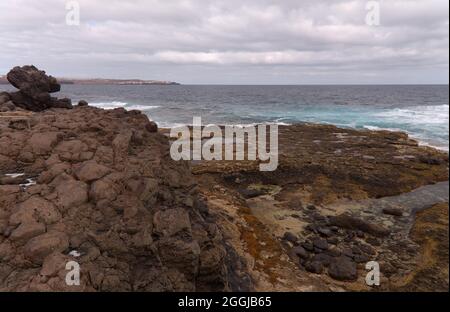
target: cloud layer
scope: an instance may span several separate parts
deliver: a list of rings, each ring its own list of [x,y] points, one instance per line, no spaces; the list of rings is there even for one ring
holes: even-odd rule
[[[80,0],[80,26],[66,25],[66,0],[17,0],[0,2],[0,72],[5,72],[14,65],[33,63],[56,75],[74,77],[115,77],[168,79],[188,83],[234,83],[238,84],[271,83],[448,83],[449,25],[448,0],[380,0],[380,26],[366,25],[367,1],[361,0],[239,0],[173,0],[169,1],[157,0]]]

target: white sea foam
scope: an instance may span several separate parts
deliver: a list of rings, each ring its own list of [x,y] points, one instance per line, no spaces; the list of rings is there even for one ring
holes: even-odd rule
[[[447,143],[447,145],[443,142],[437,141],[420,134],[407,131],[397,128],[385,128],[374,126],[365,125],[363,128],[373,131],[386,131],[384,130],[391,131],[404,132],[408,134],[410,137],[418,142],[420,146],[427,146],[438,149],[444,151],[449,152],[449,147]]]
[[[111,102],[98,102],[90,103],[89,105],[100,108],[107,109],[125,108],[127,110],[137,110],[146,111],[158,108],[161,106],[140,105],[129,104],[129,103],[118,101],[113,101]]]
[[[449,105],[445,104],[446,105],[423,106],[419,106],[404,108],[397,108],[389,110],[375,114],[375,116],[397,121],[410,123],[421,124],[441,124],[449,122]]]
[[[124,107],[126,108],[124,109],[129,110],[134,110],[147,111],[159,108],[161,106],[157,106],[135,105],[128,105]]]
[[[115,101],[111,101],[113,102],[105,102],[89,103],[90,106],[92,106],[105,109],[114,109],[124,107],[129,104],[125,102]]]

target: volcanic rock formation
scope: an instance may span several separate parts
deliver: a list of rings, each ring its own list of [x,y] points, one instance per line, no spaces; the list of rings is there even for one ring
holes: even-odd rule
[[[35,111],[42,111],[49,108],[72,108],[71,100],[66,98],[60,99],[51,96],[50,93],[60,92],[60,85],[54,77],[46,75],[45,71],[40,71],[34,66],[25,66],[21,67],[14,67],[7,75],[7,80],[16,88],[20,90],[9,94],[7,93],[0,93],[0,110],[5,111],[10,110],[14,110],[14,108],[11,104],[26,110]]]

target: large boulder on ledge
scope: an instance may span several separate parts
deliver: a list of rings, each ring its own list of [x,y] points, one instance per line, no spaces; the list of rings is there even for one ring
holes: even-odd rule
[[[20,108],[32,111],[42,111],[49,108],[72,108],[71,100],[67,99],[59,100],[50,96],[50,93],[59,92],[61,88],[61,86],[55,78],[48,75],[34,66],[33,66],[14,67],[7,75],[7,80],[16,88],[20,90],[10,94],[11,101]]]

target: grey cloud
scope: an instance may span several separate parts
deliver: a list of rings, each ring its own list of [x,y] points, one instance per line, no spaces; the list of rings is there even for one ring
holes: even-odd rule
[[[65,25],[65,0],[26,0],[10,1],[0,0],[0,72],[5,72],[14,65],[32,63],[47,69],[52,74],[69,77],[132,77],[176,80],[185,83],[448,83],[448,0],[381,0],[381,26],[371,27],[365,24],[366,0],[325,0],[321,1],[303,0],[214,0],[210,1],[196,0],[127,0],[79,0],[81,11],[81,25],[77,27]]]

